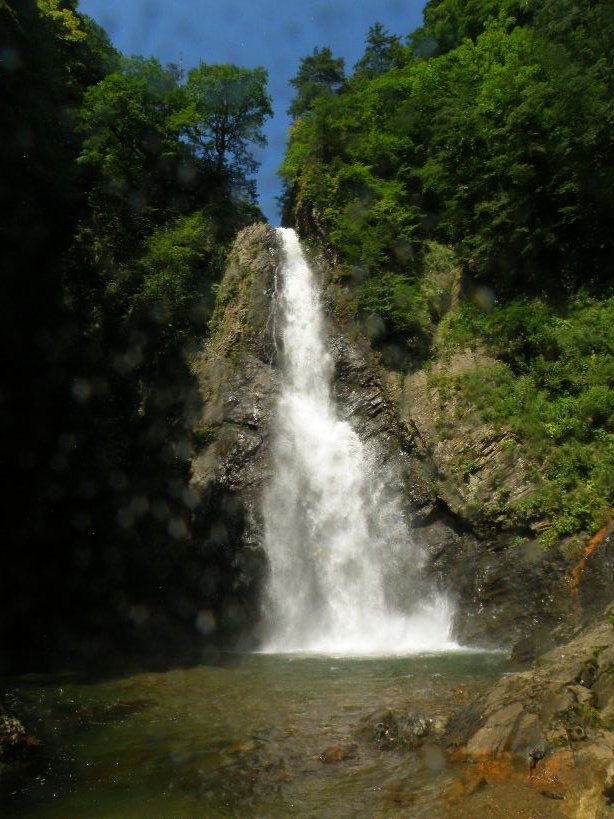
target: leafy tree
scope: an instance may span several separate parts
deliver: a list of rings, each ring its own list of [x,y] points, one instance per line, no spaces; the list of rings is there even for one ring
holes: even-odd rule
[[[76,42],[84,40],[87,36],[86,32],[83,28],[81,18],[76,12],[76,2],[70,2],[70,0],[37,0],[37,6],[42,15],[51,21],[56,28],[59,38],[71,42]]]
[[[202,62],[196,68],[189,70],[183,93],[185,105],[172,121],[178,125],[197,155],[201,156],[214,167],[217,173],[229,172],[231,177],[253,192],[253,183],[248,183],[248,177],[256,170],[257,164],[248,146],[266,147],[266,137],[261,129],[266,119],[272,115],[271,100],[266,90],[267,72],[262,68],[247,69],[231,65],[209,65]]]
[[[80,113],[79,125],[84,137],[80,158],[82,164],[98,168],[107,175],[109,188],[124,189],[128,181],[121,178],[122,170],[134,175],[148,156],[156,156],[169,151],[176,144],[177,130],[172,128],[169,121],[173,106],[177,107],[176,96],[180,72],[174,67],[163,68],[157,60],[134,57],[123,60],[119,70],[110,74],[87,91]]]
[[[377,22],[368,29],[365,52],[358,62],[354,65],[354,76],[368,79],[381,74],[393,68],[402,66],[406,60],[405,52],[398,37],[389,34],[381,23]]]
[[[179,70],[174,66],[162,67],[157,60],[134,57],[123,60],[119,69],[88,89],[79,114],[78,127],[84,138],[78,162],[87,172],[90,186],[89,201],[93,223],[104,248],[100,246],[97,254],[120,260],[134,252],[134,241],[140,241],[153,226],[160,223],[166,210],[176,202],[177,189],[194,183],[195,172],[191,171],[189,148],[179,141],[179,129],[171,120],[180,107]],[[88,244],[93,241],[89,230]]]
[[[509,19],[523,25],[531,20],[532,6],[525,0],[428,0],[423,11],[424,25],[411,34],[408,39],[413,53],[418,57],[430,57],[446,53],[459,46],[466,39],[476,40],[488,23],[499,19],[504,20]]]
[[[533,23],[520,24],[509,5],[510,18],[498,19],[492,2],[460,4],[452,15],[453,0],[429,5],[432,14],[447,11],[455,24],[476,23],[462,43],[446,53],[368,78],[359,76],[327,105],[317,100],[312,108],[314,122],[294,128],[283,170],[288,188],[316,198],[316,207],[329,224],[331,238],[352,264],[356,256],[385,259],[394,266],[394,224],[405,242],[431,237],[458,245],[467,268],[504,294],[518,287],[541,289],[564,283],[570,289],[580,280],[591,287],[613,277],[611,223],[612,151],[611,41],[614,36],[614,23],[607,2],[592,3],[580,14],[562,0],[558,18],[546,3],[532,5]],[[350,168],[362,168],[364,195],[346,184]],[[332,150],[321,143],[323,134]]]
[[[312,108],[316,99],[339,91],[345,83],[344,58],[334,58],[329,47],[320,48],[316,47],[311,55],[302,58],[296,76],[289,82],[296,90],[296,96],[288,109],[288,114],[294,117],[299,117]]]

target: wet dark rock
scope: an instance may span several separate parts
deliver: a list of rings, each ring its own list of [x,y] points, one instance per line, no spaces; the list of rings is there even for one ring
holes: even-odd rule
[[[612,598],[612,591],[614,587],[614,525],[610,524],[603,538],[583,564],[579,577],[579,582],[577,590],[579,604],[584,611],[594,612],[607,605]]]
[[[543,759],[546,753],[544,746],[539,746],[530,749],[528,753],[529,765],[532,770],[542,758]]]
[[[359,735],[364,739],[373,743],[380,750],[404,749],[409,750],[420,747],[426,738],[433,733],[433,721],[420,715],[410,715],[386,710],[362,719],[358,731]]]
[[[39,747],[39,741],[28,733],[20,720],[0,709],[0,776],[27,760],[35,748]]]
[[[334,389],[340,417],[350,422],[357,430],[364,441],[375,440],[382,451],[382,456],[387,460],[396,458],[402,461],[402,448],[399,441],[399,428],[395,415],[394,408],[387,399],[381,377],[377,370],[375,358],[364,342],[357,339],[352,342],[339,333],[336,328],[330,328],[330,338],[329,349],[333,358],[335,369]]]
[[[0,759],[5,761],[15,757],[22,753],[26,746],[27,733],[21,722],[17,719],[7,714],[0,714]]]

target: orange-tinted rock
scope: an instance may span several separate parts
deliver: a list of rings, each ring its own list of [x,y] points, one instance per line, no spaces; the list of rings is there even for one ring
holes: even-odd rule
[[[341,746],[329,746],[319,754],[318,759],[324,764],[337,763],[345,760],[353,755],[353,749]]]

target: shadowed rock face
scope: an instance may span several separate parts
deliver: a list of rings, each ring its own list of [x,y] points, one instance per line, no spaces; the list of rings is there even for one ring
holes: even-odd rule
[[[264,224],[256,224],[242,231],[236,240],[225,275],[219,287],[217,304],[211,324],[211,333],[204,348],[192,362],[202,397],[202,412],[193,422],[196,436],[203,442],[193,462],[191,485],[199,500],[195,507],[192,534],[207,567],[202,577],[204,608],[211,613],[210,626],[222,638],[250,642],[254,633],[265,566],[262,550],[262,526],[260,498],[269,470],[269,428],[276,390],[274,323],[271,308],[279,259],[279,242],[274,229]]]

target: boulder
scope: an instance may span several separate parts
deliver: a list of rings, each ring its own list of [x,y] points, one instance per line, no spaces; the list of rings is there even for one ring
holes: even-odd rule
[[[524,772],[527,783],[556,795],[550,797],[590,803],[600,816],[609,800],[613,777],[614,739],[614,604],[605,610],[597,621],[569,642],[543,655],[530,670],[511,674],[501,679],[486,694],[453,715],[443,738],[457,759],[463,759],[485,770],[496,761],[507,769],[511,778],[515,769]]]

